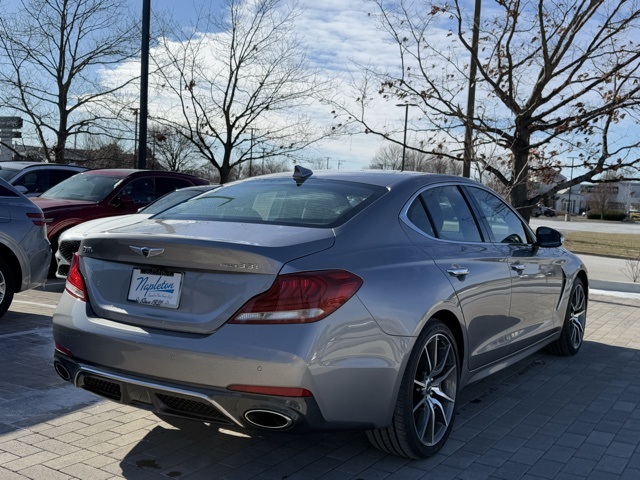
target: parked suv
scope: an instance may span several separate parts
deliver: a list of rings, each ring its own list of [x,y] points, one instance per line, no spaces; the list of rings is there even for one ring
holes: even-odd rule
[[[9,307],[15,293],[37,286],[45,281],[51,258],[51,248],[46,236],[46,228],[42,211],[27,198],[4,180],[0,179],[0,317],[2,317]]]
[[[29,197],[37,196],[66,179],[76,174],[87,170],[87,168],[79,166],[37,162],[29,161],[12,161],[8,162],[0,162],[0,177],[15,187],[20,192]]]

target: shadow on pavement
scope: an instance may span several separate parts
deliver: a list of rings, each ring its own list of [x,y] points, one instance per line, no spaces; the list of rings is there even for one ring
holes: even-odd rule
[[[364,434],[360,432],[314,435],[293,435],[244,431],[233,432],[205,426],[178,430],[160,422],[126,454],[120,464],[123,476],[132,480],[146,478],[154,472],[160,475],[184,479],[197,478],[249,478],[262,475],[266,478],[285,478],[294,474],[316,478],[335,470],[343,474],[334,478],[376,478],[376,469],[408,467],[438,475],[448,475],[454,467],[461,468],[476,461],[502,468],[499,478],[516,478],[516,471],[509,473],[509,458],[520,455],[518,468],[535,467],[543,456],[560,470],[574,457],[593,469],[606,452],[609,444],[624,444],[633,451],[640,443],[640,382],[640,353],[635,350],[586,341],[579,355],[572,357],[558,357],[541,352],[496,375],[470,386],[461,393],[455,428],[445,447],[435,456],[426,460],[408,460],[385,455],[369,446]],[[607,469],[622,471],[628,459],[623,462],[609,461]]]

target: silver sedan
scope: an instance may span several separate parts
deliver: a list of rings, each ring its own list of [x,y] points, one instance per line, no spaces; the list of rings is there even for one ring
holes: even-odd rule
[[[412,458],[432,456],[444,445],[452,428],[458,394],[464,386],[508,366],[543,347],[562,355],[574,355],[581,347],[585,327],[588,284],[585,266],[562,246],[562,234],[544,226],[534,233],[513,208],[486,187],[467,179],[441,175],[392,172],[316,172],[296,166],[294,174],[259,177],[229,184],[135,225],[86,236],[72,262],[65,291],[53,319],[56,371],[75,385],[115,401],[153,410],[166,421],[194,420],[233,427],[279,430],[365,429],[372,444],[385,452]]]

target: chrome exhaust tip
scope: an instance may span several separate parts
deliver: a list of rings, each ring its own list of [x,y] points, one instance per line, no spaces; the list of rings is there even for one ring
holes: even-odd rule
[[[253,425],[261,428],[273,430],[280,430],[285,429],[293,425],[293,419],[286,415],[278,412],[267,410],[250,410],[245,412],[244,416],[247,421]]]
[[[63,380],[68,381],[71,379],[71,375],[67,368],[60,362],[56,361],[55,363],[54,361],[54,366],[55,370],[58,374]]]

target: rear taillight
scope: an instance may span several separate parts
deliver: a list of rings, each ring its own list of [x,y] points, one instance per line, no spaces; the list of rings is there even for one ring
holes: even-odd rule
[[[78,254],[74,253],[72,257],[68,274],[65,286],[65,289],[68,293],[82,301],[86,302],[87,298],[86,287],[83,276],[80,271],[79,264],[80,260]]]
[[[284,324],[297,323],[308,323],[320,320],[334,312],[351,298],[362,285],[362,279],[352,273],[340,270],[329,270],[281,275],[277,277],[269,290],[253,298],[242,307],[229,323],[267,324],[272,323]]]
[[[26,213],[27,217],[37,226],[44,226],[46,222],[45,223],[45,218],[43,213]]]

